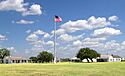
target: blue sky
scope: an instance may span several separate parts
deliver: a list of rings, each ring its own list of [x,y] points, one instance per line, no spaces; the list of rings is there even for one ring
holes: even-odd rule
[[[56,15],[60,16],[63,20],[61,23],[57,23],[57,51],[58,57],[71,57],[75,56],[75,52],[76,54],[80,48],[85,47],[89,47],[103,54],[109,53],[110,54],[116,54],[125,57],[124,52],[125,54],[125,29],[124,31],[125,25],[125,13],[124,9],[125,5],[124,6],[125,1],[123,0],[1,0],[0,3],[0,48],[5,47],[12,51],[10,53],[14,56],[24,56],[26,57],[35,56],[41,51],[46,50],[50,52],[53,52],[53,39],[54,19],[54,15]]]

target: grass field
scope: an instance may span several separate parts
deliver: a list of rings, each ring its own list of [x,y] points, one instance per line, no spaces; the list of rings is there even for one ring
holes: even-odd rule
[[[0,64],[0,76],[125,76],[125,62],[115,62],[113,63],[60,63],[54,64],[50,63],[46,64]]]

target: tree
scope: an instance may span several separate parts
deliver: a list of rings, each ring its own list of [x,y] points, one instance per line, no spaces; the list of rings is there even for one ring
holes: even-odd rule
[[[53,54],[46,51],[42,51],[44,52],[40,52],[38,56],[37,55],[38,61],[43,63],[44,62],[51,62],[52,61],[54,57]]]
[[[81,48],[77,54],[78,55],[76,55],[78,59],[79,57],[82,62],[83,59],[87,59],[87,62],[89,62],[88,58],[89,59],[93,62],[93,60],[91,59],[96,58],[100,55],[94,50],[89,48]]]
[[[31,59],[33,63],[37,63],[37,59],[38,61],[37,57],[31,57],[28,59]]]
[[[4,48],[0,49],[0,60],[3,62],[1,63],[5,62],[3,60],[6,56],[10,56],[10,51],[8,49]]]

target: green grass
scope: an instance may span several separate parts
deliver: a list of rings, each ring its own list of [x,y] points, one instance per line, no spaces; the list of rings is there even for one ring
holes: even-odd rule
[[[110,63],[106,62],[108,63],[60,63],[54,64],[50,63],[46,64],[0,64],[0,76],[125,76],[125,62],[118,62]]]

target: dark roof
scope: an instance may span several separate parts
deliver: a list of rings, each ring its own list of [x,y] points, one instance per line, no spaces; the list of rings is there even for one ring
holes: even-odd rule
[[[121,58],[121,57],[117,55],[113,55],[113,58]]]

